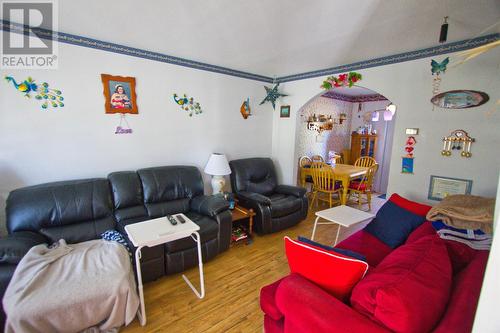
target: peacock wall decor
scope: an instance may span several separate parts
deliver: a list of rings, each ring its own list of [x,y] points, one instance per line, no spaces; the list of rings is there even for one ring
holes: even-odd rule
[[[194,114],[200,114],[203,112],[201,108],[200,103],[196,102],[194,102],[194,97],[188,98],[187,94],[183,94],[183,97],[179,97],[175,92],[173,96],[174,101],[180,106],[183,111],[185,111],[189,112],[189,116],[192,117],[194,112]]]
[[[48,109],[51,105],[53,108],[64,107],[64,99],[60,90],[54,89],[49,88],[49,84],[45,82],[38,84],[30,77],[19,83],[11,76],[6,76],[5,80],[13,85],[16,90],[25,95],[25,97],[30,98],[34,95],[34,98],[42,102],[41,107],[44,110]]]

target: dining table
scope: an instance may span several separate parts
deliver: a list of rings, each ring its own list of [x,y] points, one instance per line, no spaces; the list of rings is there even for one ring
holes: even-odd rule
[[[347,197],[350,180],[361,177],[368,171],[368,167],[363,167],[346,164],[341,164],[337,163],[330,166],[335,175],[335,178],[342,182],[342,188],[340,200],[342,205],[346,205],[347,201]],[[311,170],[310,166],[305,166],[300,168],[300,184],[302,187],[306,187],[306,180],[307,176],[312,176]]]

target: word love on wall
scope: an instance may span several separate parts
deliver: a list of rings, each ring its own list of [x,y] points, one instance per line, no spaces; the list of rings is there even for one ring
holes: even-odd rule
[[[38,84],[30,77],[18,83],[12,76],[6,76],[5,80],[13,85],[14,88],[28,98],[31,98],[33,93],[35,99],[42,102],[41,107],[45,111],[50,105],[54,108],[60,107],[64,107],[62,92],[59,90],[49,88],[49,84],[46,82],[41,83],[43,84]]]
[[[120,122],[116,129],[115,134],[132,134],[133,132],[129,125],[125,114],[120,114]]]
[[[193,97],[189,98],[186,94],[183,94],[183,97],[179,97],[175,92],[173,96],[174,101],[181,107],[181,110],[186,111],[188,112],[190,117],[192,117],[194,113],[195,115],[200,114],[203,112],[201,108],[200,103],[196,102],[195,102]]]

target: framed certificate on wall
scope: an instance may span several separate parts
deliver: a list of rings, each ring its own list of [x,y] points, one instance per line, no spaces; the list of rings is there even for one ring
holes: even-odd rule
[[[449,195],[460,194],[471,194],[472,180],[461,179],[445,177],[431,175],[429,188],[428,199],[440,201],[444,198]]]

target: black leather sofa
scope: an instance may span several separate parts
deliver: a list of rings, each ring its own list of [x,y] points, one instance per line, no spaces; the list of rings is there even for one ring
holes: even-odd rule
[[[17,264],[32,246],[44,243],[52,243],[62,238],[69,243],[76,243],[99,238],[101,233],[110,229],[116,229],[126,236],[125,225],[163,216],[182,212],[200,226],[203,261],[208,260],[229,248],[232,222],[228,203],[220,197],[203,196],[203,183],[201,175],[197,168],[189,166],[165,166],[132,171],[111,173],[107,178],[85,179],[50,183],[22,188],[12,191],[8,196],[6,208],[6,222],[9,235],[0,240],[0,296],[3,296]],[[143,248],[141,263],[143,282],[154,280],[164,275],[176,273],[198,264],[196,244],[189,237],[180,240],[151,248]],[[134,249],[129,240],[129,245]]]
[[[276,232],[287,228],[297,224],[306,218],[308,211],[308,202],[305,189],[300,187],[285,185],[278,185],[277,178],[273,162],[268,158],[249,158],[230,161],[231,174],[230,176],[232,189],[242,206],[253,209],[256,213],[254,225],[257,233],[264,234]]]

